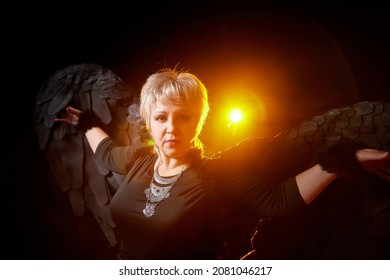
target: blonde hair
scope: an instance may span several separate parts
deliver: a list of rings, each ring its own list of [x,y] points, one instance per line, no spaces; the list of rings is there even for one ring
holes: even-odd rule
[[[197,114],[198,122],[194,139],[193,147],[202,151],[204,150],[203,143],[200,141],[199,136],[207,117],[209,110],[208,95],[206,87],[204,85],[195,75],[185,71],[181,71],[170,68],[164,68],[153,74],[148,77],[141,90],[140,111],[140,116],[145,122],[147,128],[150,129],[151,110],[158,100],[160,102],[169,101],[178,104],[182,104],[194,109]]]

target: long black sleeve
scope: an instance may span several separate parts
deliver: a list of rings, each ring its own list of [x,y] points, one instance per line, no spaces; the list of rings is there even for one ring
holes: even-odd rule
[[[129,170],[135,160],[137,155],[134,151],[133,146],[130,145],[126,146],[119,146],[114,142],[112,138],[108,137],[100,142],[96,150],[95,155],[100,163],[105,167],[110,170],[117,173],[125,175]]]
[[[220,191],[233,202],[238,203],[244,207],[248,208],[252,211],[264,216],[278,216],[306,206],[305,202],[300,194],[294,174],[288,174],[283,166],[284,158],[269,139],[258,138],[245,140],[227,150],[219,153],[207,160],[207,165],[212,176],[216,177],[221,184]]]

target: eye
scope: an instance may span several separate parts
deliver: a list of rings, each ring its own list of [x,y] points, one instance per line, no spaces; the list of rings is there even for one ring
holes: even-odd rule
[[[158,115],[154,117],[155,122],[156,121],[160,121],[161,122],[166,120],[166,116],[162,115]]]
[[[182,120],[188,120],[191,118],[189,116],[183,115],[184,116],[180,116],[179,119]]]
[[[180,114],[178,117],[178,119],[182,121],[186,121],[190,120],[192,116],[189,114]]]

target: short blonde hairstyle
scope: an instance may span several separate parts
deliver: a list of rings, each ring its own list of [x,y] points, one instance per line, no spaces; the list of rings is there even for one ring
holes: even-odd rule
[[[194,141],[194,148],[204,151],[203,143],[200,141],[199,136],[207,117],[209,110],[208,93],[206,88],[204,85],[195,75],[185,71],[181,71],[170,68],[164,68],[153,74],[148,77],[141,90],[140,111],[140,116],[145,122],[147,128],[150,129],[151,112],[152,106],[156,105],[157,101],[161,102],[168,101],[178,104],[184,105],[194,109],[197,115],[198,119]]]

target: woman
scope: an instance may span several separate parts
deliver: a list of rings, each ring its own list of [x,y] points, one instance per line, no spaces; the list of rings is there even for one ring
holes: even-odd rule
[[[237,221],[252,221],[264,216],[273,216],[285,214],[310,204],[338,175],[325,171],[319,163],[295,176],[278,181],[268,179],[263,163],[260,159],[271,156],[269,152],[263,149],[259,139],[246,140],[210,158],[203,157],[203,146],[199,138],[209,110],[207,90],[201,81],[193,74],[170,69],[162,69],[148,78],[141,91],[140,114],[145,123],[153,142],[153,152],[147,152],[148,146],[142,142],[133,146],[123,147],[116,146],[112,139],[97,125],[89,122],[88,126],[83,125],[89,119],[78,110],[70,107],[66,118],[62,120],[84,127],[86,137],[95,155],[110,170],[127,175],[111,201],[110,209],[122,246],[119,258],[128,259],[211,259],[220,258],[226,234],[234,230],[235,225],[241,226]],[[369,162],[378,167],[388,160],[388,153],[369,149],[356,150],[356,158],[363,164]],[[277,158],[271,160],[283,160]]]

